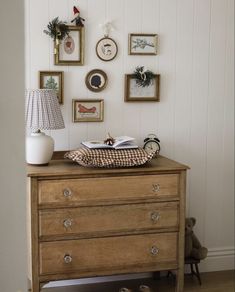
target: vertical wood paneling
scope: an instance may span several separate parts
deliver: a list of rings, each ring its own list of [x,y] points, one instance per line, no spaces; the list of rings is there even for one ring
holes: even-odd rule
[[[159,120],[158,131],[161,142],[161,146],[162,150],[161,153],[170,157],[173,157],[174,119],[174,111],[175,89],[175,71],[176,47],[177,29],[176,25],[177,17],[176,11],[177,7],[177,1],[167,0],[160,0],[160,24],[159,35],[160,43],[159,68],[159,72],[161,75],[161,81],[160,88],[161,100],[159,104]]]
[[[224,88],[224,94],[222,98],[224,101],[223,124],[223,135],[221,138],[221,143],[223,148],[222,157],[222,164],[221,175],[222,177],[220,206],[221,210],[226,210],[226,216],[219,222],[219,226],[220,234],[223,232],[224,236],[220,238],[220,242],[221,246],[226,246],[228,241],[234,244],[234,2],[233,0],[228,0],[227,3],[226,28],[226,43],[225,54],[224,77],[225,81]],[[232,228],[224,228],[224,226],[230,226]],[[233,223],[232,227],[231,222]]]
[[[136,137],[138,143],[142,145],[144,137],[151,132],[156,133],[161,140],[162,154],[180,161],[188,163],[191,167],[188,178],[187,201],[188,215],[197,217],[196,234],[208,248],[221,248],[234,245],[234,235],[229,228],[234,217],[233,213],[234,169],[233,163],[234,135],[234,67],[234,0],[104,0],[46,0],[43,5],[39,0],[26,0],[26,33],[27,87],[38,87],[38,70],[65,70],[64,106],[61,106],[66,125],[65,130],[51,131],[56,143],[56,150],[79,148],[81,140],[94,139],[103,139],[108,132],[115,136],[126,134]],[[49,20],[57,16],[68,22],[73,18],[73,5],[79,6],[82,15],[85,19],[85,66],[53,66],[53,42],[42,32]],[[137,65],[143,65],[161,75],[160,96],[160,103],[124,103],[124,73],[132,73]],[[103,123],[72,123],[72,102],[73,98],[103,98],[105,102],[105,117]],[[128,56],[128,33],[157,33],[159,37],[158,56]],[[117,56],[112,62],[103,62],[96,56],[95,49],[96,43],[104,35],[99,25],[106,21],[112,21],[115,27],[110,36],[117,42],[119,51]],[[96,68],[104,70],[108,76],[108,87],[100,93],[93,93],[87,89],[84,80],[87,73]]]
[[[134,71],[135,67],[139,65],[139,58],[134,55],[131,56],[127,55],[128,49],[128,33],[137,33],[141,31],[141,20],[142,14],[141,10],[142,6],[142,0],[129,0],[124,2],[124,16],[125,14],[124,21],[125,25],[124,32],[124,40],[123,44],[124,48],[123,65],[125,74],[130,74]],[[133,133],[132,136],[136,137],[137,140],[140,144],[140,111],[141,105],[138,103],[125,103],[123,110],[123,126],[124,134]],[[124,99],[124,86],[123,88],[122,99]],[[124,81],[124,74],[123,76],[123,83]]]
[[[182,161],[188,162],[190,152],[188,151],[189,147],[191,111],[192,89],[192,57],[194,49],[193,39],[194,11],[194,0],[179,0],[177,7],[177,30],[176,53],[176,84],[175,93],[174,116],[174,157],[176,157]]]
[[[89,24],[90,24],[88,28],[89,30],[86,41],[88,42],[87,54],[88,58],[88,70],[96,69],[98,68],[102,70],[107,71],[105,69],[107,65],[96,56],[95,49],[96,44],[99,39],[103,36],[102,31],[99,24],[104,23],[106,16],[106,1],[104,0],[95,1],[91,0],[88,0]],[[104,118],[104,122],[96,123],[88,123],[88,131],[87,135],[88,139],[104,139],[106,132],[106,125],[107,121]],[[89,91],[87,96],[90,98],[97,98],[106,100],[106,94],[105,90],[98,93],[96,93]],[[106,110],[106,104],[105,106],[105,112]]]
[[[205,201],[206,205],[205,224],[206,232],[205,236],[206,244],[209,246],[219,245],[221,241],[221,230],[219,230],[221,217],[219,216],[221,203],[223,202],[224,191],[222,186],[223,144],[220,140],[223,136],[224,104],[225,74],[226,34],[226,28],[227,6],[228,1],[213,0],[211,3],[211,30],[210,45],[209,68],[210,72],[209,77],[208,115],[207,142],[207,171],[206,175],[207,181],[206,199]],[[216,230],[211,228],[212,225],[217,226]],[[219,212],[215,212],[216,209]]]
[[[107,90],[105,90],[106,94],[105,105],[106,105],[105,118],[107,122],[106,127],[106,133],[110,132],[109,133],[114,136],[124,135],[123,122],[123,87],[124,89],[123,80],[123,63],[122,61],[123,57],[126,53],[126,48],[123,46],[126,36],[124,33],[124,13],[120,13],[120,11],[124,11],[124,4],[125,0],[115,1],[117,0],[106,0],[106,21],[111,21],[113,24],[114,30],[110,32],[110,37],[114,39],[117,44],[118,48],[118,53],[116,57],[113,61],[107,62],[106,67],[106,71],[108,75],[109,80],[107,81],[109,82]]]
[[[41,2],[36,0],[31,0],[29,4],[29,14],[30,12],[29,18],[30,44],[30,67],[31,65],[30,72],[30,84],[29,84],[31,88],[38,88],[38,71],[43,70],[49,67],[49,50],[50,42],[49,38],[43,31],[46,27],[48,23],[48,12],[49,14],[48,7],[48,0],[45,1],[45,5],[41,5]],[[40,21],[35,21],[39,19],[40,14]]]
[[[190,180],[190,196],[188,199],[188,213],[197,218],[196,232],[203,242],[204,236],[204,226],[205,206],[204,201],[206,193],[206,167],[207,119],[208,87],[208,68],[209,52],[210,30],[210,0],[200,0],[195,1],[194,14],[194,24],[193,47],[193,58],[192,62],[193,64],[192,79],[191,110],[190,147],[191,150],[189,163],[191,167]]]
[[[142,14],[141,21],[142,19],[141,28],[141,33],[154,33],[159,34],[160,18],[160,0],[149,0],[146,6],[146,1],[142,0]],[[142,104],[140,110],[140,134],[141,142],[143,141],[147,134],[152,133],[158,134],[157,132],[159,108],[159,103],[153,103],[155,102],[147,104]],[[145,68],[150,70],[154,72],[154,73],[158,73],[158,63],[160,56],[160,51],[157,56],[142,56],[141,59],[139,57],[138,59],[140,63],[138,64],[145,66]],[[160,98],[161,100],[161,95]]]
[[[51,131],[51,135],[54,139],[55,141],[55,145],[56,149],[61,150],[70,148],[69,147],[69,126],[68,128],[69,122],[69,118],[70,116],[68,111],[68,107],[69,105],[67,101],[67,88],[69,87],[69,83],[68,81],[68,86],[65,87],[64,95],[64,99],[65,101],[61,108],[65,124],[65,129],[59,130],[53,130]],[[58,16],[61,21],[67,21],[69,15],[68,14],[68,3],[64,1],[60,0],[49,0],[48,11],[48,17],[47,22],[51,21],[53,19]],[[54,57],[53,53],[54,47],[53,40],[49,38],[49,51],[47,56],[49,59],[49,66],[48,68],[44,68],[44,70],[59,71],[64,71],[65,77],[69,70],[69,66],[55,66],[54,63]],[[50,37],[46,36],[44,36],[48,38]]]
[[[87,0],[83,0],[79,1],[75,0],[68,0],[67,3],[69,14],[69,20],[73,19],[74,16],[73,11],[73,6],[78,6],[80,10],[80,14],[85,20],[84,24],[85,26],[85,42],[84,57],[85,59],[84,66],[69,66],[68,69],[69,71],[66,77],[65,84],[67,84],[67,88],[66,101],[68,110],[69,122],[68,126],[69,132],[69,149],[74,149],[79,147],[82,140],[87,140],[87,135],[88,123],[72,123],[72,99],[84,99],[88,98],[88,89],[87,89],[84,81],[86,75],[88,71],[87,65],[89,56],[88,49],[88,42],[87,38],[89,34],[90,25],[89,24],[89,11],[88,6],[89,4]]]

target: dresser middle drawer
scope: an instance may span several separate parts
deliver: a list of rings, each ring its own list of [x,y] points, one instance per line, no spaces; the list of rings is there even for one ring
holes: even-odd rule
[[[178,228],[178,224],[179,202],[169,202],[167,203],[154,203],[138,204],[120,205],[108,206],[84,207],[61,209],[41,210],[39,213],[39,230],[40,236],[63,236],[75,234],[79,234],[81,236],[87,233],[114,232],[119,232],[131,230],[136,230],[168,228]]]

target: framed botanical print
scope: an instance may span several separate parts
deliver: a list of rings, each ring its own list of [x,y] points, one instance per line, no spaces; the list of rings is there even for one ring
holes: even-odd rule
[[[56,65],[83,65],[84,63],[84,29],[83,27],[73,26],[69,26],[69,31],[70,29],[69,35],[64,38],[58,46],[55,52],[54,59],[55,66]]]
[[[73,111],[73,122],[101,122],[103,121],[104,111],[104,101],[101,99],[75,99],[72,101]]]
[[[157,34],[129,34],[129,55],[156,55],[157,53]]]
[[[95,70],[92,70],[86,75],[85,82],[88,89],[94,92],[99,92],[103,90],[106,87],[107,83],[107,76],[105,72],[101,70],[97,69],[93,69]]]
[[[105,38],[100,39],[97,44],[96,47],[96,53],[99,58],[104,61],[109,61],[113,60],[116,56],[118,51],[118,48],[116,42],[112,39],[108,37],[103,37]]]
[[[39,88],[42,89],[54,89],[57,93],[58,100],[60,104],[63,104],[64,98],[64,93],[63,95],[64,87],[64,72],[62,71],[39,71]]]
[[[142,102],[147,101],[145,102],[153,101],[157,102],[160,101],[159,95],[160,75],[158,74],[154,74],[154,77],[149,85],[144,87],[140,86],[137,84],[133,74],[126,74],[125,77],[125,87],[124,98],[125,102],[136,102],[140,101]]]

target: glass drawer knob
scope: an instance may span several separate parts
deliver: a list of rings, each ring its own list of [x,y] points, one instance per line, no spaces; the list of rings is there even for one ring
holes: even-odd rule
[[[151,213],[151,219],[154,223],[155,222],[159,221],[160,217],[161,217],[159,213],[160,212],[157,212],[155,211]]]
[[[154,192],[159,192],[160,190],[160,185],[158,184],[154,184],[152,185],[153,189]]]
[[[71,227],[72,225],[72,220],[70,219],[65,219],[63,222],[64,227],[67,228]]]
[[[65,188],[63,191],[64,198],[65,197],[71,197],[72,196],[72,192],[69,188]]]
[[[64,261],[67,265],[68,264],[72,262],[72,257],[69,255],[65,255],[64,257]]]
[[[159,249],[155,246],[152,246],[151,249],[151,254],[153,255],[157,255],[159,253]]]

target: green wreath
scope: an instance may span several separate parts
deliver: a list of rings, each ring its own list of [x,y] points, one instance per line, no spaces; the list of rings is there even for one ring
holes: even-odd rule
[[[152,84],[153,83],[153,79],[155,76],[153,72],[149,70],[144,71],[144,66],[137,66],[134,72],[134,77],[136,81],[136,84],[141,87],[146,87]]]
[[[51,37],[54,41],[59,40],[61,41],[62,40],[68,35],[70,31],[68,27],[64,22],[60,21],[58,17],[55,17],[47,26],[48,30],[43,30],[43,32]]]

